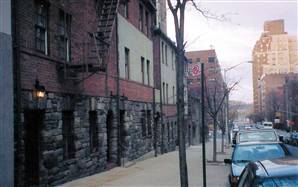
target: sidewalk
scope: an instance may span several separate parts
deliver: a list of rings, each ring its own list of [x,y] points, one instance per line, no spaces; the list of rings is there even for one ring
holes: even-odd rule
[[[100,187],[104,186],[113,187],[174,187],[180,187],[179,170],[178,151],[174,151],[157,157],[141,161],[132,166],[127,168],[119,167],[113,169],[109,171],[83,178],[61,185],[65,187]],[[228,180],[229,167],[223,164],[223,158],[229,158],[231,149],[227,149],[225,154],[218,154],[218,159],[219,163],[207,163],[207,187],[223,187],[228,186]],[[195,186],[197,187],[202,186],[202,160],[201,145],[199,146],[193,146],[187,149],[188,174],[189,176],[189,186]],[[206,154],[207,160],[212,160],[212,143],[209,141],[206,145]],[[218,149],[220,149],[220,144],[218,144]]]

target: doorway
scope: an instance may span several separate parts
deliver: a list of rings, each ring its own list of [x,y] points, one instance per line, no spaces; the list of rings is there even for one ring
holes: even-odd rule
[[[109,110],[107,114],[106,122],[107,134],[107,164],[111,165],[111,163],[115,163],[115,158],[113,157],[114,153],[113,154],[114,147],[112,146],[116,145],[114,143],[115,137],[113,121],[113,115],[112,111]]]
[[[27,110],[24,112],[25,126],[25,176],[26,186],[39,186],[39,174],[40,148],[40,144],[41,140],[40,136],[43,123],[44,115],[44,110]]]

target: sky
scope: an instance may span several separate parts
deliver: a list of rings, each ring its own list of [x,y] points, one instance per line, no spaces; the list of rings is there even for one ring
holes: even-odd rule
[[[200,8],[217,15],[225,15],[227,21],[220,21],[211,19],[207,19],[203,16],[188,3],[185,18],[185,41],[187,41],[186,51],[201,50],[215,48],[218,59],[222,68],[228,68],[238,64],[240,65],[227,72],[227,82],[230,83],[237,81],[241,81],[231,94],[229,99],[242,101],[248,103],[252,103],[253,99],[252,76],[252,64],[248,62],[252,60],[252,50],[256,41],[258,40],[263,30],[263,25],[265,21],[270,20],[283,19],[285,23],[285,30],[290,35],[298,36],[297,32],[298,0],[229,0],[193,0],[198,4]],[[167,30],[169,36],[175,41],[174,25],[171,12],[168,9],[167,16],[168,25]]]

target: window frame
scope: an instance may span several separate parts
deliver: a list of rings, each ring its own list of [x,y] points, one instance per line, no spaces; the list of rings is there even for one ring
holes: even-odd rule
[[[43,2],[37,1],[35,3],[35,14],[34,12],[35,18],[34,28],[35,32],[34,38],[35,44],[35,49],[39,52],[44,53],[42,54],[48,55],[49,51],[48,50],[48,30],[49,18],[49,14],[48,5]]]
[[[125,69],[125,77],[126,79],[130,79],[130,52],[129,48],[125,47],[124,51],[125,55],[124,63]]]

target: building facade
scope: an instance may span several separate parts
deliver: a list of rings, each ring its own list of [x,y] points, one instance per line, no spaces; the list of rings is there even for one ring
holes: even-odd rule
[[[0,82],[0,87],[1,91],[0,98],[0,155],[0,186],[14,186],[14,147],[14,123],[13,125],[14,117],[14,105],[13,101],[14,97],[13,86],[13,58],[12,31],[11,24],[12,26],[11,0],[5,1],[0,1],[0,73],[1,77]]]
[[[212,109],[213,107],[219,105],[220,101],[219,101],[223,96],[224,81],[222,76],[219,62],[217,58],[216,52],[213,48],[212,50],[192,51],[186,52],[186,57],[190,63],[188,69],[188,89],[189,107],[191,111],[190,116],[192,133],[191,133],[193,137],[197,137],[196,140],[198,143],[200,139],[201,117],[200,105],[201,95],[201,81],[200,64],[204,62],[205,72],[205,84],[206,88],[205,93],[205,105],[208,106],[208,100],[214,100],[209,97],[215,96],[216,101],[214,105],[206,107],[206,110]],[[209,129],[213,129],[211,116],[207,115],[206,121],[209,127]],[[196,69],[199,69],[198,73]]]
[[[15,133],[15,185],[20,186],[37,186],[58,185],[70,180],[107,170],[116,166],[125,166],[146,155],[157,154],[175,150],[177,141],[176,104],[176,48],[163,31],[166,27],[164,22],[158,34],[155,30],[157,15],[155,1],[132,0],[128,1],[107,0],[57,1],[38,0],[20,1],[14,0],[13,5],[14,15],[14,25],[13,37],[16,47],[14,57],[16,65],[15,78],[16,102]]]
[[[253,89],[254,111],[256,113],[262,113],[262,107],[260,101],[260,92],[258,88],[260,83],[259,82],[261,77],[266,74],[277,74],[298,73],[298,63],[297,56],[298,52],[297,47],[297,39],[295,36],[291,36],[287,34],[284,29],[284,20],[274,20],[272,21],[266,21],[264,24],[264,31],[259,39],[256,43],[253,50]]]

